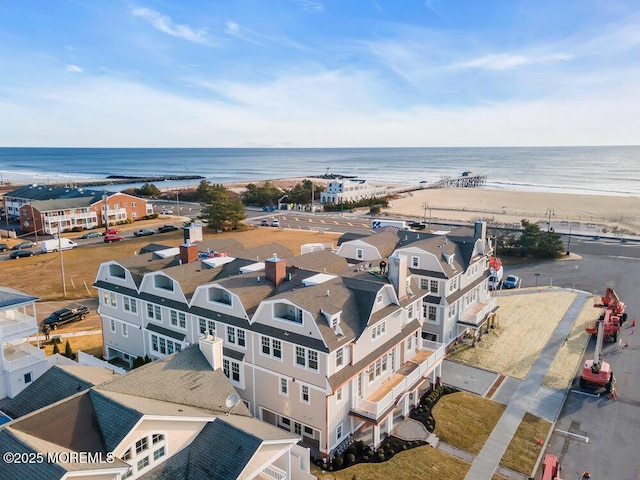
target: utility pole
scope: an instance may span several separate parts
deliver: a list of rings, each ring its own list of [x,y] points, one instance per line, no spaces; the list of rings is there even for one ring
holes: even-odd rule
[[[550,222],[551,216],[555,216],[555,212],[553,208],[548,208],[546,212],[548,217],[548,228],[547,232],[549,232],[551,227],[550,226]]]
[[[103,190],[103,218],[104,222],[105,232],[108,231],[109,227],[108,214],[108,207],[106,190]]]
[[[180,211],[179,194],[179,189],[176,193],[177,211],[178,216],[180,216]]]
[[[29,202],[31,209],[32,219],[34,227],[35,241],[36,245],[38,243],[38,239],[37,235],[38,229],[38,225],[35,219],[34,211],[33,206],[31,202]]]
[[[58,250],[60,263],[61,275],[63,291],[63,297],[65,300],[67,295],[66,288],[64,269],[63,260],[61,240],[61,220],[59,220],[58,225]]]

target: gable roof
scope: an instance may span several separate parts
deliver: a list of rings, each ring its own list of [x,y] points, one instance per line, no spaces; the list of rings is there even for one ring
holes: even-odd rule
[[[17,307],[21,305],[31,303],[39,300],[39,298],[31,295],[26,294],[14,289],[7,287],[0,287],[0,309],[8,309],[13,307]]]

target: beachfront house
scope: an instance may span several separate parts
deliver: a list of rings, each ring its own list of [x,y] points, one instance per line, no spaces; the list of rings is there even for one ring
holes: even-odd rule
[[[38,326],[36,314],[36,302],[39,298],[5,287],[0,287],[0,399],[8,397],[12,399],[47,370],[48,366],[44,351],[28,342],[28,337],[38,335]]]
[[[366,180],[356,179],[339,179],[328,183],[325,191],[321,192],[320,202],[337,204],[349,202],[355,202],[362,199],[371,198],[382,195],[381,189]]]
[[[121,223],[142,218],[153,213],[153,207],[144,199],[120,192],[109,192],[102,190],[41,185],[28,185],[6,193],[3,197],[4,210],[8,216],[19,220],[21,230],[25,232],[36,232],[50,235],[76,228],[88,229]]]
[[[166,478],[179,479],[204,478],[224,480],[243,479],[267,479],[312,480],[308,451],[297,445],[299,436],[259,421],[253,417],[222,371],[222,341],[203,337],[199,344],[122,375],[100,376],[90,388],[78,383],[77,391],[61,400],[26,414],[0,427],[0,451],[35,459],[42,457],[47,461],[0,462],[0,478],[102,479],[117,480],[143,478]],[[75,367],[75,376],[96,378],[94,367]],[[50,396],[42,387],[48,386],[33,384],[32,396]],[[77,371],[83,368],[93,369],[86,374]]]
[[[424,321],[422,327],[423,338],[448,345],[465,335],[479,336],[487,323],[492,320],[498,307],[496,298],[492,296],[488,288],[489,260],[493,250],[486,233],[486,223],[478,220],[472,229],[460,228],[441,235],[410,231],[383,232],[341,243],[337,253],[348,259],[350,263],[356,265],[360,262],[376,265],[387,262],[385,253],[391,251],[407,256],[409,270],[417,282],[423,299],[422,308]]]
[[[325,250],[296,256],[274,245],[259,250],[230,245],[225,249],[213,242],[198,244],[185,244],[174,250],[166,249],[101,264],[94,285],[98,287],[106,358],[131,365],[136,357],[162,358],[211,336],[221,343],[223,370],[253,416],[299,436],[314,457],[327,456],[342,449],[355,437],[377,446],[392,428],[395,420],[418,402],[420,391],[439,381],[445,346],[421,338],[423,293],[408,267],[406,255],[391,256],[388,270],[351,270],[343,258]]]

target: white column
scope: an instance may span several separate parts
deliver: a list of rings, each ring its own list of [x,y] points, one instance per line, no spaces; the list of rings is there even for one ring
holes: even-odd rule
[[[402,414],[405,418],[408,416],[409,412],[410,399],[410,395],[406,395],[403,399],[402,406]]]
[[[387,434],[390,435],[393,429],[393,416],[394,418],[393,411],[392,411],[390,415],[387,418]]]
[[[377,448],[380,442],[380,426],[378,425],[374,425],[372,429],[372,441],[375,448]]]
[[[417,407],[419,403],[419,388],[416,388],[413,393],[413,405]]]
[[[284,480],[291,480],[291,450],[290,448],[287,452],[286,459],[286,479]]]

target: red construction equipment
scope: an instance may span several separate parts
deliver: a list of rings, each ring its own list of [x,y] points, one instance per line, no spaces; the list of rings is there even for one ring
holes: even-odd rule
[[[627,314],[625,311],[625,304],[621,302],[613,289],[607,287],[605,296],[601,297],[601,303],[594,303],[594,307],[603,309],[598,320],[586,322],[585,329],[587,333],[597,335],[600,323],[603,323],[603,327],[604,331],[603,335],[605,340],[609,342],[616,342],[618,339],[618,334],[621,326],[627,321]]]
[[[607,393],[611,393],[615,379],[608,363],[603,361],[602,351],[605,328],[605,317],[609,317],[608,312],[605,312],[605,315],[596,321],[597,327],[597,334],[593,360],[589,360],[585,361],[582,374],[580,380],[580,387],[605,388]]]
[[[554,455],[550,454],[546,454],[543,460],[542,467],[542,480],[563,480],[558,476],[560,472],[560,467],[558,458]]]

